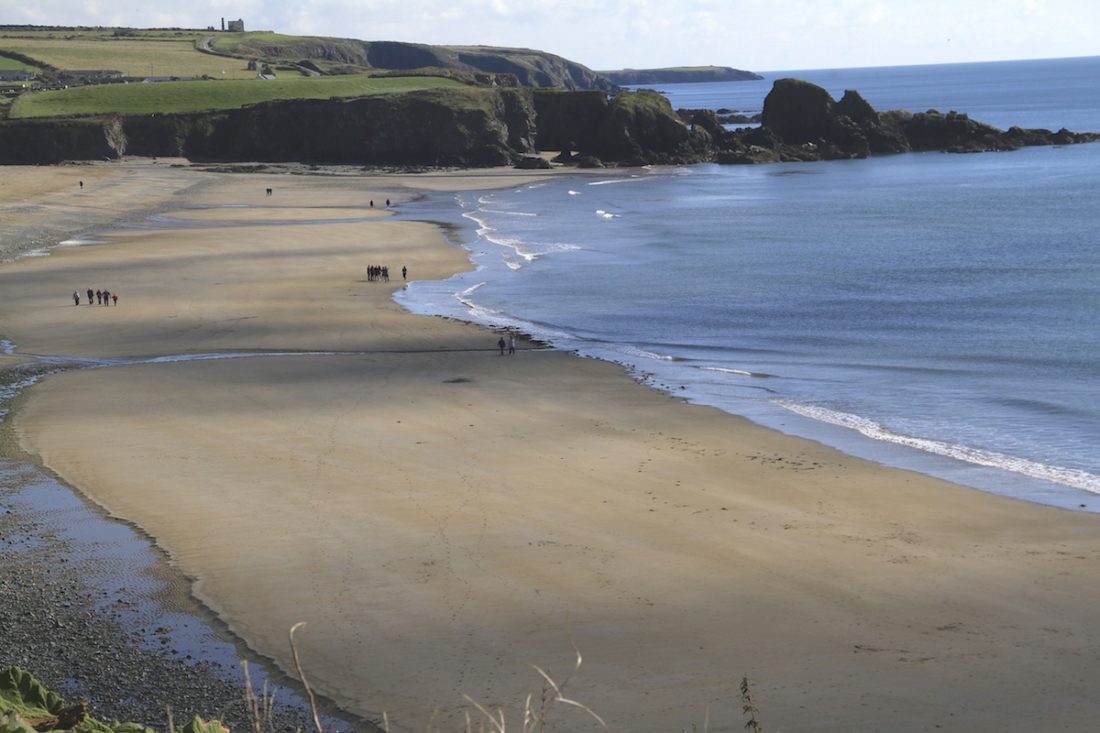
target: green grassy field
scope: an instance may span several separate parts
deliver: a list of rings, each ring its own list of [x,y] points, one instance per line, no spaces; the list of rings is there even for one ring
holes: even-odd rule
[[[310,37],[285,35],[269,31],[256,31],[243,33],[224,33],[216,34],[212,43],[212,48],[217,51],[225,53],[236,53],[241,52],[242,55],[252,55],[255,47],[264,45],[293,46],[314,43],[318,40]],[[326,42],[338,41],[339,39],[324,38],[319,40]]]
[[[446,87],[462,87],[457,81],[434,77],[371,77],[358,75],[352,76],[307,78],[297,77],[267,81],[252,80],[224,81],[186,81],[149,84],[136,83],[75,87],[70,89],[26,94],[18,98],[10,112],[10,118],[55,117],[110,114],[131,115],[158,113],[175,113],[237,108],[248,104],[285,99],[320,99],[352,97]]]
[[[31,38],[0,36],[0,50],[15,51],[59,69],[112,69],[134,77],[159,76],[179,76],[194,77],[206,75],[217,78],[236,79],[253,78],[256,72],[246,70],[246,61],[199,53],[194,46],[194,32],[187,38],[168,36],[160,38],[146,36],[117,38],[110,36],[80,35],[70,39],[42,37]]]
[[[0,70],[22,70],[28,66],[20,61],[3,56],[0,56]]]

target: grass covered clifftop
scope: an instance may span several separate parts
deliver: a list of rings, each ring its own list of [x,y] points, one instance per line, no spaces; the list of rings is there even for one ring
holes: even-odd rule
[[[407,92],[427,89],[462,87],[456,80],[434,77],[376,77],[354,75],[322,78],[291,77],[260,82],[252,80],[217,81],[181,81],[173,83],[92,85],[20,96],[13,105],[8,117],[16,119],[114,114],[123,115],[182,113],[238,108],[252,104],[281,100],[346,98]]]
[[[368,41],[346,38],[289,35],[268,31],[236,32],[189,29],[79,28],[0,26],[0,56],[50,73],[71,70],[114,70],[131,79],[150,77],[208,78],[220,80],[255,79],[258,67],[269,65],[283,73],[305,76],[355,74],[377,75],[402,74],[448,76],[466,81],[535,87],[615,91],[614,83],[581,64],[541,50],[482,46],[444,46],[394,41]]]
[[[277,63],[307,64],[324,73],[426,72],[470,78],[480,75],[500,76],[509,75],[521,86],[548,88],[613,90],[614,85],[597,73],[580,64],[547,52],[529,49],[482,46],[447,46],[391,41],[368,41],[340,38],[284,35],[265,31],[217,35],[212,44],[213,50],[219,53]]]

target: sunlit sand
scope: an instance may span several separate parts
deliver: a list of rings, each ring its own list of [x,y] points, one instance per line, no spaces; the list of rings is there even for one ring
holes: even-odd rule
[[[748,675],[767,730],[1033,730],[1041,720],[1084,731],[1100,717],[1100,699],[1088,689],[1100,640],[1100,527],[1097,517],[1020,503],[862,461],[651,390],[612,365],[521,344],[516,356],[498,356],[495,333],[460,322],[407,314],[391,300],[404,264],[413,279],[439,279],[471,265],[431,224],[392,221],[379,203],[408,200],[417,188],[478,188],[533,180],[520,174],[322,178],[190,173],[162,205],[189,225],[102,234],[106,244],[67,248],[0,267],[0,333],[25,354],[97,358],[261,352],[250,357],[70,370],[45,379],[24,396],[13,421],[21,448],[107,510],[144,528],[194,582],[194,592],[254,649],[292,671],[287,631],[294,622],[304,667],[314,688],[357,714],[388,718],[394,730],[462,730],[466,695],[518,722],[526,693],[543,687],[534,663],[560,682],[570,674],[578,647],[586,660],[565,691],[623,731],[740,730],[743,724],[736,685]],[[48,220],[56,191],[73,186],[69,170],[40,169],[34,196]],[[558,702],[547,713],[556,730],[597,729],[586,711]],[[118,306],[73,306],[70,294],[92,286],[120,293]],[[389,265],[391,282],[366,282],[370,264]]]

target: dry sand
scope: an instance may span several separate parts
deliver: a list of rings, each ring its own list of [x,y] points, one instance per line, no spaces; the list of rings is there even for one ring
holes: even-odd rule
[[[110,511],[145,528],[195,583],[195,592],[255,649],[291,669],[286,630],[299,620],[302,661],[314,686],[353,712],[374,717],[385,711],[394,730],[460,730],[465,693],[487,707],[502,706],[515,731],[526,691],[540,692],[536,663],[560,681],[569,675],[575,643],[586,659],[565,693],[591,706],[618,731],[661,731],[742,729],[738,682],[749,675],[766,729],[793,731],[975,731],[1090,730],[1100,716],[1094,685],[1100,662],[1100,518],[1003,499],[853,458],[647,389],[611,365],[524,346],[515,357],[498,357],[489,331],[456,322],[408,315],[390,301],[399,283],[366,283],[367,264],[407,265],[414,278],[439,278],[469,265],[430,225],[389,221],[363,202],[406,199],[410,188],[514,185],[528,178],[508,175],[341,179],[191,174],[207,183],[182,198],[188,203],[249,204],[263,209],[213,209],[185,214],[204,227],[112,234],[107,245],[66,249],[0,267],[0,333],[26,353],[108,358],[257,350],[342,352],[132,365],[68,371],[41,382],[25,397],[14,422],[22,447]],[[597,730],[587,712],[558,702],[548,708],[553,730]],[[120,291],[118,307],[72,306],[69,292],[91,286]]]

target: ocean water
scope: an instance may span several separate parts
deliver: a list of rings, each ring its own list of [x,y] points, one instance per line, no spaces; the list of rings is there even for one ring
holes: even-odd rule
[[[776,79],[791,77],[802,79],[823,87],[836,99],[840,99],[846,89],[855,89],[876,109],[881,111],[898,109],[919,112],[930,110],[966,112],[974,119],[1004,129],[1013,126],[1100,132],[1100,86],[1094,82],[1100,78],[1100,57],[937,65],[762,72],[763,80],[725,83],[704,83],[640,86],[664,92],[674,108],[729,109],[748,114],[761,113],[763,101]]]
[[[414,283],[398,297],[408,309],[520,330],[565,349],[626,364],[643,380],[693,402],[712,405],[776,429],[826,442],[850,453],[1014,497],[1100,512],[1100,317],[1100,144],[970,155],[925,153],[811,164],[670,167],[568,177],[508,190],[428,197],[404,215],[465,224],[454,234],[478,268],[441,283]],[[857,88],[877,107],[956,109],[1003,127],[1013,124],[1100,131],[1100,99],[1090,79],[1100,78],[1100,59],[817,72],[840,88]],[[727,101],[758,81],[686,86],[706,88],[708,105],[751,110],[751,104]]]

